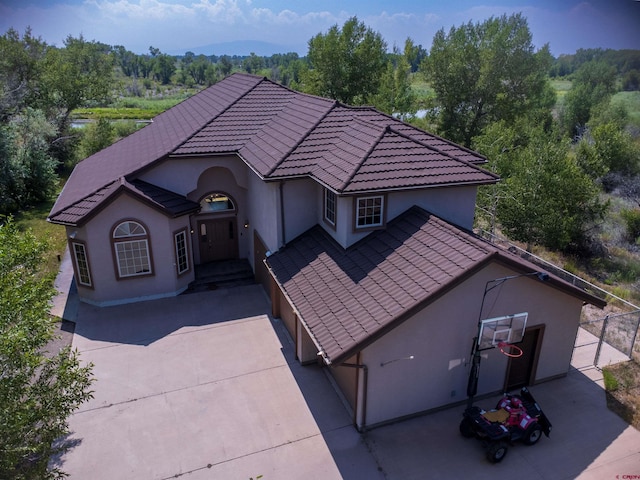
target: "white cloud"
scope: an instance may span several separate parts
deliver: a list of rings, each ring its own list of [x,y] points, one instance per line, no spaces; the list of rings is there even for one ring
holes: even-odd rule
[[[208,0],[200,0],[200,2],[193,5],[193,9],[197,14],[204,13],[207,19],[215,22],[236,23],[240,23],[244,22],[244,13],[236,0],[216,0],[213,4]]]

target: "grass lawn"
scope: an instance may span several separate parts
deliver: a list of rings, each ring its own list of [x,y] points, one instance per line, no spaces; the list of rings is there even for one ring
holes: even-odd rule
[[[629,114],[630,123],[640,127],[640,91],[627,91],[616,93],[611,100],[613,104],[618,103],[625,105]]]
[[[50,200],[25,211],[23,211],[15,216],[15,222],[19,229],[23,231],[30,230],[37,239],[47,242],[48,248],[45,254],[41,268],[41,275],[53,282],[58,272],[61,258],[65,251],[67,244],[65,229],[63,226],[47,222],[46,219],[54,202],[54,198]]]
[[[607,397],[607,405],[609,409],[613,411],[635,428],[640,430],[640,364],[632,360],[609,366],[603,368],[603,373]]]

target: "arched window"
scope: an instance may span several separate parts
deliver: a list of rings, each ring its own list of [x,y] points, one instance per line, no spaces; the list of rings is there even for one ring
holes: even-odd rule
[[[232,199],[224,193],[213,193],[204,197],[201,201],[201,213],[214,212],[235,211],[235,206]]]
[[[118,275],[121,278],[153,274],[152,271],[147,231],[145,227],[136,221],[126,221],[117,225],[113,231],[113,239]]]

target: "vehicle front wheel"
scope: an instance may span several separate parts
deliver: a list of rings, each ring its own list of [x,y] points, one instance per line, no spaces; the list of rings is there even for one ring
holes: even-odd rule
[[[508,450],[507,444],[503,442],[494,442],[489,445],[486,453],[489,461],[493,463],[498,463],[502,461],[506,455]]]
[[[467,418],[463,418],[463,419],[460,424],[459,429],[461,434],[466,438],[472,438],[475,434],[471,420]]]
[[[534,423],[528,428],[523,439],[523,443],[527,445],[533,445],[539,441],[542,435],[542,428],[538,423]]]

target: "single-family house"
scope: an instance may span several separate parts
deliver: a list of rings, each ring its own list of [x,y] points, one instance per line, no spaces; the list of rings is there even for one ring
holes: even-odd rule
[[[479,319],[528,312],[528,321],[520,359],[509,359],[496,350],[485,351],[478,393],[487,393],[566,375],[583,303],[605,304],[599,299],[553,276],[544,284],[531,275],[538,268],[472,234],[477,188],[497,182],[497,176],[481,168],[486,159],[477,153],[367,107],[351,107],[335,101],[293,91],[267,79],[236,73],[157,116],[151,124],[77,164],[48,217],[51,222],[65,225],[80,299],[100,307],[182,294],[195,279],[195,266],[232,259],[246,259],[271,298],[273,315],[283,320],[295,343],[297,357],[302,363],[319,362],[326,365],[353,413],[354,424],[361,429],[465,400],[471,347]],[[490,289],[488,283],[508,277]]]

